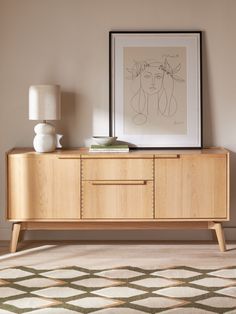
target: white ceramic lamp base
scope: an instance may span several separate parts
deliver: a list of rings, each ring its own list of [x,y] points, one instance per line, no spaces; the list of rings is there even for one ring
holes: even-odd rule
[[[63,135],[55,134],[55,127],[50,124],[46,123],[40,123],[35,126],[34,130],[36,134],[34,138],[33,145],[36,152],[43,153],[48,152],[52,152],[57,148],[61,148],[60,140],[62,136]]]

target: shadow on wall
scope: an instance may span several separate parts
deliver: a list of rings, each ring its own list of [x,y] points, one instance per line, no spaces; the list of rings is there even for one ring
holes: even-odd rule
[[[215,141],[214,126],[212,116],[212,109],[214,105],[212,102],[211,89],[211,83],[209,79],[209,70],[207,41],[206,38],[207,35],[204,31],[202,34],[202,108],[203,122],[202,120],[203,128],[203,147],[214,146]],[[230,151],[230,182],[231,192],[236,186],[236,177],[232,174],[236,173],[236,153]],[[236,212],[233,210],[236,206],[236,193],[230,193],[230,223],[224,223],[224,226],[236,226]]]
[[[60,121],[56,121],[55,124],[57,132],[63,135],[62,141],[61,142],[63,147],[66,146],[70,146],[71,139],[70,138],[70,134],[72,134],[73,128],[76,123],[76,119],[78,108],[78,95],[72,92],[62,92],[61,95],[61,119]]]
[[[74,92],[63,92],[62,90],[61,97],[61,121],[55,121],[55,124],[57,132],[58,133],[63,135],[62,141],[61,141],[63,148],[69,148],[81,146],[84,141],[84,138],[92,132],[92,111],[91,113],[92,107],[90,106],[82,106],[82,104],[86,104],[86,99],[83,99],[82,95]]]
[[[206,147],[213,146],[214,140],[214,129],[212,115],[212,106],[211,87],[209,79],[209,72],[208,53],[206,37],[207,36],[205,32],[202,32],[202,87],[201,85],[202,91],[202,115],[203,119],[202,123],[203,133],[203,146]]]

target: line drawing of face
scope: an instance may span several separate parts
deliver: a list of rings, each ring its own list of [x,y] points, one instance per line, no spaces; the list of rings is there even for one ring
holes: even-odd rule
[[[130,73],[127,79],[139,83],[139,86],[130,99],[129,103],[134,112],[133,121],[135,125],[142,125],[148,122],[148,120],[151,114],[149,108],[155,106],[157,114],[161,114],[163,117],[170,118],[178,111],[178,104],[175,95],[175,82],[185,82],[184,78],[177,73],[181,70],[181,62],[174,66],[165,58],[165,60],[161,62],[157,60],[146,60],[138,62],[134,60],[133,66],[125,69]]]
[[[163,81],[163,77],[164,73],[163,70],[160,69],[159,66],[150,66],[150,65],[146,67],[146,68],[141,74],[141,84],[142,88],[146,94],[151,95],[152,95],[159,92],[161,90]]]

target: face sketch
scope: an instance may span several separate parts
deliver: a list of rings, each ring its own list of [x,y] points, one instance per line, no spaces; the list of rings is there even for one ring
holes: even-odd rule
[[[141,74],[141,85],[145,93],[152,95],[159,92],[160,91],[162,87],[163,71],[158,68],[160,67],[156,66],[148,66]]]

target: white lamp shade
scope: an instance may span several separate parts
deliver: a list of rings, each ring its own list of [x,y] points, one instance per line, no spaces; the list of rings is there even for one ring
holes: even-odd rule
[[[34,85],[29,88],[29,120],[61,120],[61,112],[60,89],[60,85]]]

